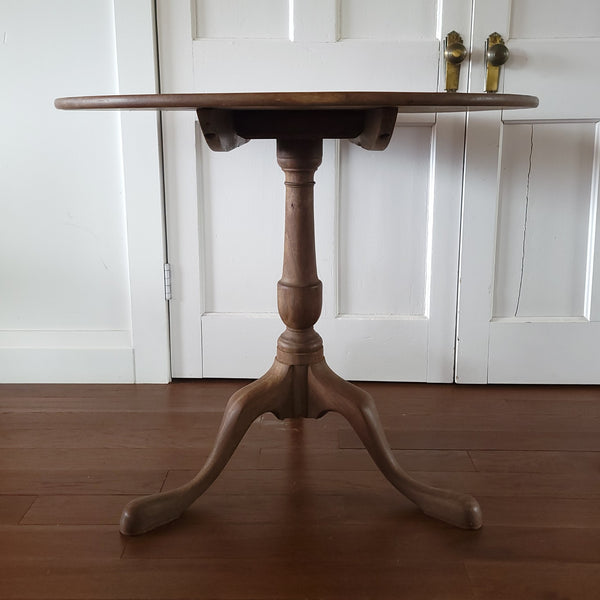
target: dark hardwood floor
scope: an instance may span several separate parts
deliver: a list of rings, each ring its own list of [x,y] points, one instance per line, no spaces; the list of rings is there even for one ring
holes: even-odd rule
[[[118,533],[119,512],[129,499],[183,483],[200,468],[212,444],[227,397],[244,381],[177,382],[168,386],[0,385],[0,598],[4,600],[62,599],[229,599],[321,599],[597,600],[600,596],[600,387],[545,387],[360,384],[375,397],[389,439],[403,466],[427,482],[475,494],[483,508],[484,526],[480,531],[461,531],[426,517],[394,489],[375,468],[355,435],[341,417],[331,414],[318,421],[277,421],[271,414],[255,422],[222,476],[180,521],[144,536],[127,539]]]

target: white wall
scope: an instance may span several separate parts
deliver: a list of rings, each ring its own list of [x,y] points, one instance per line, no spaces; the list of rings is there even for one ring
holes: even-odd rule
[[[134,272],[139,270],[129,247],[137,241],[128,237],[127,210],[135,195],[126,199],[128,169],[121,156],[128,150],[119,113],[57,111],[52,102],[58,96],[117,93],[123,86],[117,66],[118,35],[115,29],[115,12],[124,6],[148,12],[149,0],[123,2],[108,0],[2,0],[0,7],[0,72],[2,76],[0,99],[0,361],[0,382],[128,382],[153,379],[149,376],[136,377],[133,339],[131,290],[136,290]],[[159,174],[153,173],[154,195],[159,194]],[[158,380],[167,380],[164,356]],[[149,241],[163,234],[155,228],[147,233]],[[157,160],[158,147],[149,148]],[[130,188],[135,182],[135,172],[130,178]]]

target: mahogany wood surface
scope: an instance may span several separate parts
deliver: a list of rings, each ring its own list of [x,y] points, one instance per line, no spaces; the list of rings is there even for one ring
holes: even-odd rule
[[[448,110],[518,108],[537,107],[537,98],[531,96],[433,93],[304,92],[300,93],[196,94],[64,98],[56,100],[55,107],[66,109],[91,109],[195,108],[208,146],[216,151],[229,151],[253,138],[275,138],[277,142],[277,160],[285,175],[286,197],[283,272],[277,289],[279,315],[287,328],[278,339],[276,361],[264,376],[235,393],[228,402],[213,448],[201,470],[187,481],[173,488],[133,500],[123,509],[120,531],[127,535],[143,534],[178,519],[190,505],[215,482],[253,422],[269,411],[279,419],[318,418],[333,410],[347,419],[377,465],[390,483],[428,515],[465,529],[479,529],[483,523],[479,503],[469,494],[451,491],[410,475],[399,465],[386,438],[373,400],[369,394],[338,377],[325,363],[322,340],[313,327],[320,315],[322,304],[322,287],[317,275],[315,251],[313,198],[314,174],[322,159],[323,138],[345,138],[370,150],[384,150],[391,139],[398,110],[409,112],[435,112]]]
[[[330,92],[270,92],[248,93],[198,93],[176,94],[108,95],[57,98],[55,102],[56,108],[69,110],[84,109],[132,109],[195,110],[202,108],[258,109],[321,109],[397,107],[400,112],[452,112],[468,110],[494,110],[501,109],[534,108],[539,104],[536,96],[512,94],[425,92],[360,92],[332,91]]]
[[[214,599],[343,600],[366,599],[545,600],[549,598],[596,600],[600,595],[600,446],[581,452],[579,437],[592,434],[600,440],[600,387],[479,386],[361,383],[358,388],[372,395],[383,418],[394,455],[411,475],[438,485],[450,484],[477,495],[487,519],[484,528],[470,533],[428,518],[389,485],[358,441],[352,449],[342,443],[353,430],[344,418],[332,412],[319,419],[279,420],[269,413],[253,422],[222,477],[175,523],[140,537],[121,537],[117,531],[122,505],[142,493],[173,489],[193,476],[197,462],[209,454],[227,397],[237,392],[246,381],[180,381],[169,385],[0,385],[0,597],[4,600],[78,599]],[[512,445],[517,432],[535,439],[529,450]],[[454,448],[447,449],[443,434],[456,433]]]

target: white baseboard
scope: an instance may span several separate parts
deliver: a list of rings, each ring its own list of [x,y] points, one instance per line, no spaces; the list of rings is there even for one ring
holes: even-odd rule
[[[129,331],[0,331],[0,383],[133,383],[135,379],[134,358]]]

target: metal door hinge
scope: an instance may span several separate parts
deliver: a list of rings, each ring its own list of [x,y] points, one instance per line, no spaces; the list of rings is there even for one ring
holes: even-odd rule
[[[164,286],[165,300],[169,301],[172,299],[171,280],[171,266],[167,262],[164,266]]]

